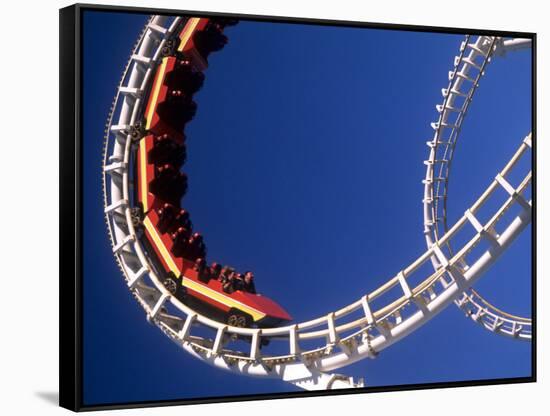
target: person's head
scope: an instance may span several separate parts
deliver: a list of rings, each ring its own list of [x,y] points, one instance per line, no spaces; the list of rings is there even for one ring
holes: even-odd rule
[[[185,237],[186,233],[184,232],[186,231],[185,228],[181,227],[179,227],[172,235],[172,239],[175,239],[181,236]]]
[[[254,278],[254,276],[252,272],[251,271],[247,271],[244,276],[244,280],[248,283],[252,282]]]
[[[161,216],[168,213],[172,211],[173,207],[174,206],[168,203],[164,203],[162,207],[158,209],[157,213],[158,213],[159,216]]]
[[[191,63],[190,59],[186,58],[184,58],[178,61],[178,65],[182,67],[190,67],[191,65]]]

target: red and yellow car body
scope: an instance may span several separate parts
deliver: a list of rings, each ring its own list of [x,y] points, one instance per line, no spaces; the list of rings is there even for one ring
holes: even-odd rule
[[[214,319],[224,321],[231,311],[238,311],[251,319],[247,323],[260,327],[276,326],[292,320],[291,316],[277,303],[265,296],[237,290],[230,294],[223,291],[221,282],[212,278],[207,282],[200,280],[197,271],[193,270],[194,262],[186,258],[175,256],[172,252],[173,242],[168,232],[162,233],[157,226],[159,222],[157,211],[167,202],[153,193],[150,188],[151,181],[155,179],[156,169],[155,164],[150,162],[148,156],[153,148],[155,138],[166,134],[179,145],[185,145],[185,137],[183,131],[174,127],[174,122],[158,112],[159,107],[168,100],[170,92],[179,86],[170,84],[174,80],[170,76],[171,72],[176,70],[179,54],[173,56],[165,56],[157,67],[144,115],[145,135],[139,142],[135,163],[137,183],[135,196],[143,211],[142,223],[145,246],[151,253],[165,274],[173,273],[185,291],[184,303],[207,314]],[[197,33],[207,28],[212,19],[202,18],[189,18],[178,35],[179,41],[176,49],[192,62],[195,70],[204,71],[207,66],[207,60],[199,51],[195,44],[194,40]]]

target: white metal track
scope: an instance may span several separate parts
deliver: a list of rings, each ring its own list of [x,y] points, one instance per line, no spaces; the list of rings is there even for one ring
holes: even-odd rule
[[[466,36],[460,47],[460,53],[455,58],[453,70],[449,71],[449,83],[447,88],[443,90],[443,103],[436,106],[439,116],[438,120],[430,125],[434,130],[434,138],[427,142],[429,155],[426,161],[426,175],[424,181],[424,232],[427,248],[439,241],[439,236],[448,231],[447,216],[448,186],[453,158],[463,122],[481,79],[493,56],[501,56],[508,52],[530,47],[531,43],[529,39],[513,39],[505,40],[495,37],[480,36],[474,39],[470,36]],[[475,322],[495,333],[525,340],[531,340],[531,319],[510,314],[489,303],[484,297],[471,287],[454,302]],[[440,269],[440,262],[433,256],[432,261],[434,270]],[[453,250],[450,244],[446,244],[444,248],[446,254],[452,256]],[[529,135],[529,149],[531,143]]]
[[[523,141],[518,151],[481,196],[450,229],[413,262],[372,292],[365,294],[348,305],[312,320],[281,327],[264,329],[231,327],[196,313],[170,294],[163,285],[144,249],[131,220],[132,196],[131,190],[133,178],[129,169],[136,148],[131,129],[142,115],[162,45],[182,23],[182,19],[154,15],[147,25],[133,51],[119,87],[107,126],[103,170],[105,214],[114,254],[131,292],[145,311],[148,320],[157,326],[172,340],[194,356],[216,367],[244,375],[279,378],[308,390],[363,386],[363,381],[330,372],[364,358],[374,358],[385,348],[417,329],[455,300],[479,278],[531,221],[531,201],[524,201],[522,194],[531,182],[531,172],[526,172],[522,182],[514,186],[507,181],[507,173],[525,153],[527,143]],[[510,193],[510,197],[497,209],[489,222],[480,224],[475,215],[500,186]],[[468,239],[453,256],[446,255],[443,248],[455,240],[458,233],[468,233]],[[421,267],[437,258],[438,266],[433,273],[423,274]],[[232,335],[248,340],[244,347],[236,348],[231,346]],[[519,207],[519,214],[510,219],[503,215],[512,207]],[[198,335],[198,329],[211,331],[211,336]],[[270,345],[259,349],[263,339],[270,339]],[[305,341],[317,343],[316,348],[304,347]],[[428,161],[428,167],[435,171],[436,161]],[[483,250],[474,250],[487,242],[491,243]],[[489,231],[497,228],[501,231],[497,236]],[[272,345],[277,345],[280,352],[273,352]],[[167,305],[176,312],[168,313]]]

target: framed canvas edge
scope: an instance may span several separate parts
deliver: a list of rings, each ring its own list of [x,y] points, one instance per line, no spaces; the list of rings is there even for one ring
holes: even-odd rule
[[[80,87],[78,54],[80,49],[79,19],[77,6],[70,6],[59,10],[59,66],[59,191],[59,326],[59,403],[61,407],[76,411],[80,409],[81,399],[81,319],[80,228],[80,158],[79,105]]]
[[[318,397],[337,395],[434,389],[528,383],[537,382],[537,377],[536,260],[537,235],[536,230],[537,205],[536,201],[537,175],[536,171],[537,149],[536,46],[537,36],[535,32],[510,31],[351,21],[298,17],[276,16],[140,7],[78,3],[59,9],[59,205],[59,406],[75,411],[90,411],[233,402],[287,398]],[[230,17],[242,20],[383,29],[435,33],[492,35],[528,38],[532,40],[531,73],[533,151],[531,156],[533,173],[532,197],[531,266],[533,336],[531,346],[531,376],[523,377],[429,383],[319,391],[228,396],[202,398],[85,405],[83,401],[82,366],[82,245],[82,182],[81,69],[81,50],[82,46],[81,21],[82,14],[85,10],[127,13],[173,15],[193,15],[201,17]]]

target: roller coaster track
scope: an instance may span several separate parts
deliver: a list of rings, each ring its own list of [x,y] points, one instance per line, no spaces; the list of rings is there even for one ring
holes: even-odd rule
[[[154,75],[161,59],[164,44],[185,22],[185,18],[154,16],[149,20],[132,52],[116,94],[106,128],[103,170],[104,210],[114,255],[130,291],[144,310],[148,321],[160,328],[169,338],[193,356],[221,369],[244,375],[279,378],[307,390],[359,387],[364,385],[363,381],[331,372],[359,360],[376,357],[381,351],[417,329],[457,299],[480,278],[531,221],[531,202],[522,197],[531,182],[531,172],[526,172],[521,183],[514,186],[507,179],[508,173],[526,153],[531,144],[530,136],[522,142],[518,150],[477,200],[454,225],[429,246],[425,252],[382,285],[342,308],[309,321],[273,328],[242,328],[220,323],[196,312],[170,294],[164,285],[137,232],[132,217],[133,199],[131,190],[134,185],[131,168],[140,137],[138,123],[142,118]],[[509,198],[495,210],[490,220],[481,225],[475,214],[500,187],[509,193]],[[451,255],[444,250],[460,235],[468,235],[465,244],[455,244],[461,248]],[[521,336],[526,330],[513,321],[511,330]],[[504,215],[513,207],[519,208],[519,213],[510,219]],[[426,272],[423,266],[430,263],[437,266],[434,272]],[[263,340],[270,340],[270,345],[260,348]],[[248,342],[234,342],[236,336]],[[436,168],[434,159],[427,165]],[[499,235],[491,231],[498,229]]]
[[[493,55],[503,55],[509,51],[530,47],[530,41],[525,39],[504,40],[496,37],[480,36],[473,40],[471,36],[466,36],[460,47],[460,53],[455,58],[453,70],[449,71],[449,85],[442,90],[443,103],[436,106],[439,116],[436,122],[430,123],[434,131],[434,138],[427,142],[429,149],[429,156],[426,162],[426,174],[424,182],[424,234],[428,248],[439,241],[439,236],[448,231],[447,216],[448,185],[454,153],[464,120],[481,79]],[[531,319],[513,315],[501,310],[489,302],[473,288],[469,288],[455,302],[471,319],[490,331],[515,338],[527,340],[531,339]],[[447,255],[452,257],[454,251],[448,242],[443,247]],[[431,260],[435,271],[442,266],[435,255]],[[494,228],[491,233],[495,233]]]

